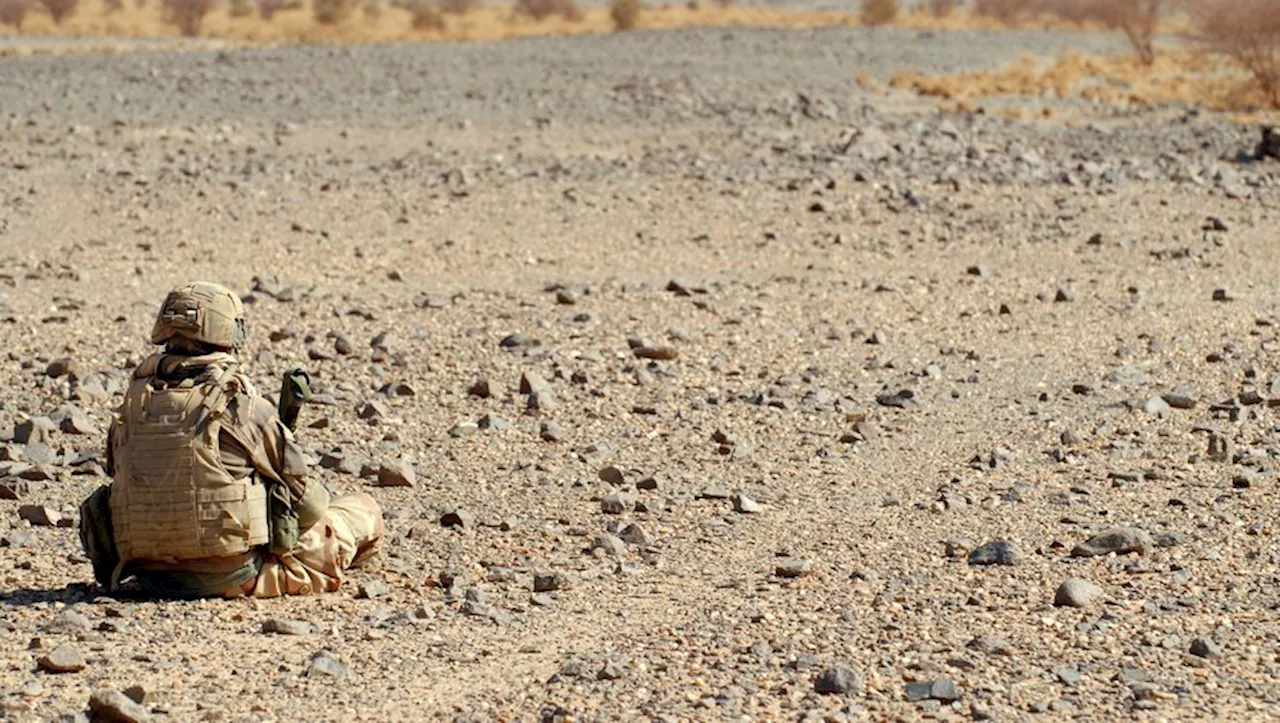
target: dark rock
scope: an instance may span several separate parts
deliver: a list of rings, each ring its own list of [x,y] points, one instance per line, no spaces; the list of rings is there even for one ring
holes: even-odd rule
[[[445,512],[440,519],[440,523],[443,527],[465,529],[474,527],[475,523],[475,518],[472,513],[462,508],[455,508],[455,509]]]
[[[533,585],[533,589],[535,593],[540,593],[551,592],[561,590],[570,586],[570,581],[568,577],[562,573],[556,572],[542,572],[534,574]]]
[[[1010,566],[1019,564],[1023,560],[1023,555],[1014,542],[1010,540],[995,540],[984,544],[973,550],[968,557],[968,564],[977,566],[994,565],[1003,565]]]
[[[19,517],[34,526],[58,526],[64,517],[58,512],[50,508],[38,505],[23,505],[18,509]]]
[[[958,700],[960,696],[956,685],[953,679],[949,677],[943,677],[935,680],[911,682],[907,684],[906,691],[908,701],[915,702],[932,699],[947,702]]]
[[[74,373],[77,369],[76,365],[72,359],[68,357],[56,359],[49,363],[46,368],[46,375],[52,378],[59,378]]]
[[[1201,658],[1210,659],[1220,658],[1222,654],[1221,646],[1211,638],[1207,637],[1197,637],[1191,642],[1189,650],[1190,654]]]
[[[865,681],[862,674],[846,666],[840,665],[824,670],[817,678],[814,685],[815,691],[822,694],[849,695],[855,696],[861,695],[865,687]]]
[[[269,619],[263,622],[261,629],[262,633],[267,634],[274,634],[290,636],[305,636],[313,634],[313,629],[311,625],[305,621],[284,619]]]
[[[778,577],[792,579],[801,577],[809,573],[812,569],[812,564],[810,560],[801,558],[786,559],[775,566],[775,573]]]
[[[679,356],[679,351],[675,347],[662,345],[656,346],[650,346],[646,345],[633,348],[633,354],[639,358],[654,360],[676,360]]]
[[[1145,555],[1154,547],[1154,543],[1149,534],[1142,530],[1135,528],[1115,528],[1103,532],[1076,546],[1071,552],[1072,557],[1093,557],[1111,553],[1122,554],[1133,552]]]
[[[488,398],[492,396],[492,391],[490,383],[488,379],[482,378],[474,382],[468,389],[468,393],[473,396],[481,398]]]

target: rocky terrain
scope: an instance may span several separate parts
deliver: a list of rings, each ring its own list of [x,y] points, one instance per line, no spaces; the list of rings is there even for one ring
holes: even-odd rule
[[[1117,50],[1117,38],[1090,35],[707,30],[501,43],[84,55],[0,60],[0,431],[0,719],[171,720],[443,720],[1262,719],[1280,715],[1277,534],[1280,161],[1253,158],[1258,129],[1187,108],[1122,109],[1066,102],[1053,120],[1020,122],[992,113],[940,114],[930,102],[880,88],[894,71],[990,67],[1029,52]],[[74,533],[76,503],[100,483],[104,429],[167,289],[203,277],[244,292],[251,326],[245,361],[263,389],[273,393],[285,366],[306,364],[322,394],[303,411],[299,436],[331,490],[370,489],[388,512],[385,554],[329,597],[258,601],[156,601],[96,589]]]

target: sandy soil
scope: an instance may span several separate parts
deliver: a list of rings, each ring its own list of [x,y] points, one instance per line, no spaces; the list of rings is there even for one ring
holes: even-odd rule
[[[0,522],[0,717],[23,721],[83,715],[93,691],[137,687],[155,720],[1084,719],[1255,720],[1280,715],[1276,550],[1278,162],[1251,160],[1258,130],[1174,104],[1135,112],[1077,101],[1046,122],[938,112],[933,101],[881,88],[893,73],[991,67],[1028,52],[1114,49],[1116,38],[1057,34],[705,30],[464,45],[436,44],[0,59],[0,341],[0,428],[17,434],[1,451]],[[266,390],[289,363],[307,364],[326,397],[304,411],[301,439],[333,491],[369,488],[387,507],[389,540],[381,562],[329,597],[264,601],[155,602],[96,590],[72,529],[77,501],[101,483],[102,431],[166,289],[192,278],[218,279],[248,295],[251,337],[244,359]],[[360,469],[400,459],[417,469],[414,488],[378,488]],[[263,634],[268,619],[306,621],[309,635]],[[80,656],[83,670],[54,675],[37,661]],[[66,429],[21,442],[35,417]],[[1080,544],[1114,527],[1119,550]],[[642,359],[633,348],[672,347],[676,359]],[[522,375],[534,377],[536,403],[519,391]],[[468,525],[440,524],[457,507]]]

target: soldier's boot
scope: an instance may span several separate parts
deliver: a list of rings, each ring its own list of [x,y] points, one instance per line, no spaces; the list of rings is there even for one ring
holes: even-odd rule
[[[356,493],[341,497],[331,502],[329,512],[346,524],[355,546],[355,553],[347,567],[351,568],[361,566],[379,553],[384,531],[384,524],[380,506],[368,493]]]

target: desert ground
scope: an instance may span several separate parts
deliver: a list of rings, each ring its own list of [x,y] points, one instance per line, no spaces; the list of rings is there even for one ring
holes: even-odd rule
[[[1121,38],[1105,34],[840,28],[820,30],[696,29],[496,42],[171,50],[0,58],[0,432],[0,720],[83,720],[106,689],[142,702],[116,713],[154,721],[625,720],[1258,720],[1280,716],[1277,509],[1280,439],[1280,161],[1254,159],[1258,125],[1184,104],[1118,105],[1045,96],[956,112],[888,82],[897,73],[978,71],[1031,55],[1124,52]],[[331,596],[268,600],[158,601],[96,588],[74,531],[77,502],[102,483],[104,431],[166,291],[193,278],[219,281],[246,295],[250,340],[241,356],[261,389],[274,394],[283,368],[306,365],[321,394],[303,410],[298,436],[331,491],[369,490],[387,510],[384,552]]]

